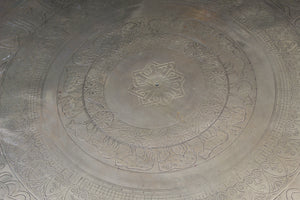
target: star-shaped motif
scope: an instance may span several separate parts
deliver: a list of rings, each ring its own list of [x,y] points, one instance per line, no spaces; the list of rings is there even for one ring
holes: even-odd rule
[[[170,62],[161,64],[154,62],[147,65],[141,70],[134,71],[132,74],[132,84],[129,89],[130,94],[137,96],[139,100],[142,105],[166,105],[175,99],[179,98],[184,96],[184,91],[183,87],[184,79],[183,74],[175,70],[175,62]]]

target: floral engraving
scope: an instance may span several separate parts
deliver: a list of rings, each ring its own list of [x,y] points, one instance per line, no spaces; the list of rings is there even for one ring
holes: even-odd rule
[[[153,63],[146,65],[144,69],[140,70],[134,71],[132,75],[132,84],[129,89],[130,94],[134,95],[138,97],[139,101],[142,105],[166,105],[172,102],[173,100],[184,96],[184,88],[183,90],[184,79],[183,74],[175,70],[175,62],[170,62],[161,64],[153,62]]]

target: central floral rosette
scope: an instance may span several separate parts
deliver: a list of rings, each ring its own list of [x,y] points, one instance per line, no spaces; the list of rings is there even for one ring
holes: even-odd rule
[[[144,105],[167,105],[173,100],[184,96],[184,88],[183,90],[184,79],[183,74],[175,70],[175,62],[170,62],[161,64],[154,62],[153,63],[146,65],[144,69],[135,71],[132,74],[132,84],[129,88],[129,93],[138,97],[140,103]]]

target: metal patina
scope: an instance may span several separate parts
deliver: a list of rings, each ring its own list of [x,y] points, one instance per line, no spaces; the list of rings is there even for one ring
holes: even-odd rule
[[[300,80],[300,0],[93,0],[1,0],[0,6],[0,199],[9,200],[295,200],[300,199]]]

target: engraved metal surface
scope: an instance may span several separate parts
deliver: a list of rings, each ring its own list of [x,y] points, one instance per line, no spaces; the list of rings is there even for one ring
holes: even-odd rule
[[[174,69],[175,63],[171,62],[161,64],[153,62],[152,64],[146,65],[145,69],[134,71],[132,75],[133,82],[128,91],[139,98],[141,104],[147,105],[148,104],[156,105],[154,104],[166,105],[168,104],[173,100],[184,96],[184,91],[183,86],[184,78],[182,74]]]
[[[0,6],[0,199],[10,200],[213,200],[300,200],[300,3],[296,0],[138,0],[2,0]]]

